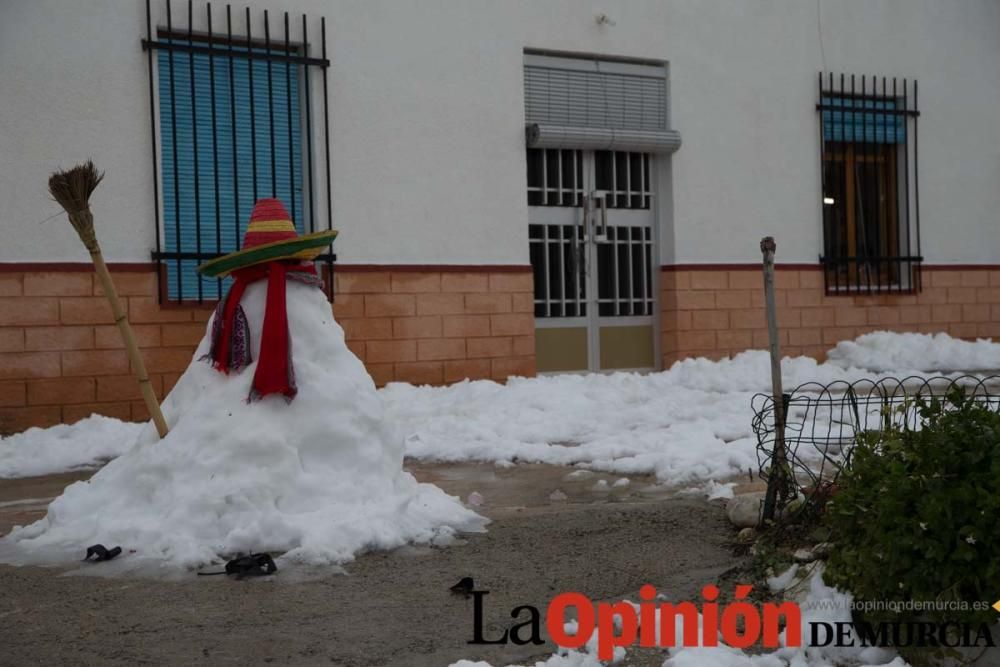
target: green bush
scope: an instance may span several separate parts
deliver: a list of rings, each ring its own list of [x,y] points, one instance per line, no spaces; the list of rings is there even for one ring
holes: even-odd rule
[[[838,491],[828,507],[825,519],[836,544],[826,570],[826,581],[853,592],[858,600],[915,601],[966,601],[970,609],[925,611],[913,614],[936,622],[991,622],[997,619],[996,611],[971,609],[975,602],[994,602],[1000,595],[1000,414],[964,396],[959,388],[942,400],[918,401],[916,407],[924,427],[917,431],[891,426],[880,432],[868,432],[858,440],[850,464],[838,481]]]

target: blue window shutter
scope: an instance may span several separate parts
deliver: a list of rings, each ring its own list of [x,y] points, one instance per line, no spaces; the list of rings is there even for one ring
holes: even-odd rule
[[[288,209],[299,233],[303,232],[302,152],[299,89],[300,67],[239,57],[239,48],[232,62],[232,105],[230,93],[230,58],[168,51],[158,51],[158,74],[165,252],[227,253],[239,249],[254,202],[254,171],[256,175],[257,198],[278,197]],[[198,300],[200,281],[202,298],[212,300],[220,294],[217,280],[201,278],[195,270],[202,260],[167,260],[167,292],[169,300]],[[272,193],[271,113],[274,121],[275,189]],[[214,72],[215,147],[213,143],[212,68]],[[250,63],[253,67],[253,110],[250,103]],[[197,200],[195,194],[195,138],[197,142]],[[194,65],[194,98],[191,92],[191,57]],[[268,66],[271,70],[271,94],[268,89]],[[173,88],[171,92],[171,56],[173,60]],[[252,141],[251,113],[256,144]],[[176,163],[173,155],[176,134]]]
[[[843,109],[824,109],[822,113],[823,135],[824,140],[860,143],[906,143],[906,116],[884,112],[897,109],[896,102],[892,100],[832,97],[821,97],[821,104],[825,107],[838,107]]]

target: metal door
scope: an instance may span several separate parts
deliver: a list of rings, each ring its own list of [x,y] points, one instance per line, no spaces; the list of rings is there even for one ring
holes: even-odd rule
[[[539,372],[650,370],[656,367],[655,339],[654,220],[652,157],[647,153],[553,149],[528,149],[529,240],[535,284],[536,349]]]

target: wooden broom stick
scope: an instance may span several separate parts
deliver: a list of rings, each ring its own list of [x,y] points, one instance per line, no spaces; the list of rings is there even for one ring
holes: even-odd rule
[[[50,194],[67,212],[70,222],[90,254],[105,294],[109,301],[115,321],[124,340],[126,349],[138,380],[143,398],[161,439],[167,435],[168,428],[152,387],[133,332],[119,298],[96,237],[92,213],[89,206],[89,197],[103,179],[103,173],[98,171],[89,159],[86,163],[65,171],[57,171],[51,175],[48,185]]]

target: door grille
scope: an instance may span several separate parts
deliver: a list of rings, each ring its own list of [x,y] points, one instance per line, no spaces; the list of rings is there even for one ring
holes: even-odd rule
[[[553,317],[582,317],[587,315],[585,276],[582,275],[583,231],[579,225],[554,225],[532,224],[529,228],[530,257],[534,275],[534,300],[535,316],[540,318]]]
[[[527,149],[527,197],[529,206],[559,206],[576,207],[581,205],[584,192],[583,179],[583,156],[581,150],[557,149]]]
[[[608,208],[627,209],[650,209],[653,194],[650,187],[650,153],[615,151],[596,151],[594,155],[595,165],[595,185],[597,190],[607,191],[607,204]]]
[[[598,297],[598,315],[603,316],[647,316],[653,314],[653,303],[651,273],[652,244],[651,229],[647,226],[609,226],[607,230],[607,241],[597,243]]]

